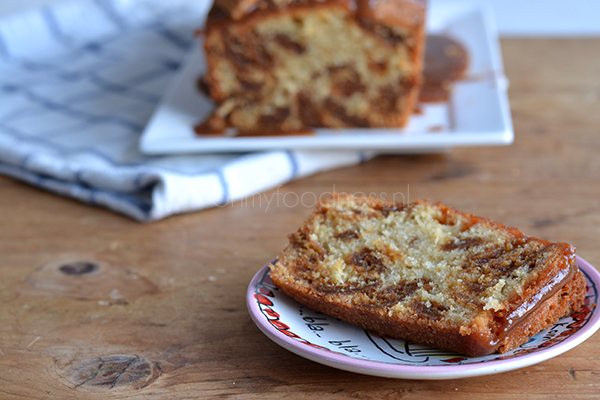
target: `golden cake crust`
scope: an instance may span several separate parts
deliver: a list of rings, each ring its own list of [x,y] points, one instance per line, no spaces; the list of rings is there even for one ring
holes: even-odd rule
[[[276,286],[292,298],[314,309],[355,324],[383,335],[472,356],[508,351],[527,341],[530,337],[580,308],[585,298],[585,279],[576,266],[573,247],[564,243],[554,243],[526,236],[518,230],[475,216],[459,212],[448,206],[420,201],[407,205],[369,198],[358,198],[346,195],[335,195],[320,204],[311,217],[296,233],[290,235],[290,243],[271,267],[271,277]]]

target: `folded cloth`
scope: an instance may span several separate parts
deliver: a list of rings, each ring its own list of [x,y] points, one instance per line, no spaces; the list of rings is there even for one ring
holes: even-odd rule
[[[77,0],[0,19],[0,173],[22,180],[36,186],[92,204],[108,208],[141,221],[157,220],[170,215],[221,205],[276,187],[291,180],[327,169],[356,164],[370,157],[367,153],[355,151],[274,151],[251,153],[166,156],[145,156],[138,151],[138,140],[147,122],[187,52],[194,43],[193,32],[203,24],[211,0]]]

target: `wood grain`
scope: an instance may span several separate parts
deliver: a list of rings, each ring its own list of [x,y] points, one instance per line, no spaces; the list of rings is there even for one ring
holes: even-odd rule
[[[112,399],[141,397],[154,399],[248,398],[365,399],[418,399],[443,396],[448,399],[563,398],[597,399],[600,392],[600,338],[598,334],[565,354],[533,366],[498,375],[447,381],[418,381],[377,378],[336,370],[301,358],[272,343],[253,324],[246,310],[245,291],[253,274],[284,247],[287,234],[295,230],[310,211],[314,198],[333,190],[415,200],[421,198],[443,201],[465,212],[482,215],[546,239],[572,243],[591,264],[600,266],[600,136],[600,39],[529,40],[510,39],[502,41],[516,140],[510,147],[461,148],[442,155],[383,156],[358,166],[322,173],[227,206],[174,217],[151,224],[141,224],[102,209],[89,206],[39,190],[8,178],[0,178],[0,399]],[[74,265],[77,261],[94,263],[97,268]],[[81,273],[66,273],[65,264]]]

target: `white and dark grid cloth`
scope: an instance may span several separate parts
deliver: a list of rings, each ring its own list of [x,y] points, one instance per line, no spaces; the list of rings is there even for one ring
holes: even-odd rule
[[[353,151],[275,151],[251,153],[166,156],[145,156],[138,151],[138,141],[144,127],[189,49],[195,44],[193,33],[203,23],[211,0],[71,0],[54,6],[0,18],[0,173],[56,193],[72,197],[89,204],[105,207],[141,221],[153,221],[170,215],[226,204],[319,171],[359,163],[366,158],[364,153]]]

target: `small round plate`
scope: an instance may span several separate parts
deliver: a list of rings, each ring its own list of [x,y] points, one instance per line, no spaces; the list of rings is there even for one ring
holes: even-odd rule
[[[578,266],[585,276],[587,284],[587,296],[583,308],[569,317],[563,318],[551,328],[540,332],[523,345],[507,353],[478,357],[467,357],[456,353],[446,352],[402,341],[383,337],[359,327],[315,311],[298,303],[281,292],[273,284],[270,278],[268,265],[264,266],[254,277],[249,286],[246,298],[250,315],[262,332],[276,343],[294,353],[313,361],[344,370],[365,374],[386,377],[410,379],[451,379],[499,373],[536,364],[566,352],[590,337],[600,326],[600,314],[597,308],[600,284],[600,275],[596,269],[583,259],[577,258]]]

